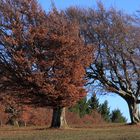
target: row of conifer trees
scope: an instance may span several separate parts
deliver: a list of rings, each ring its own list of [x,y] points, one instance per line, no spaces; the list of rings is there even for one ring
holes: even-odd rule
[[[104,120],[104,121],[109,122],[118,123],[122,123],[127,122],[127,120],[123,115],[120,110],[120,109],[117,108],[111,111],[109,105],[108,106],[108,102],[106,99],[103,103],[99,103],[99,98],[97,98],[96,94],[93,94],[91,98],[88,101],[86,97],[81,100],[73,107],[69,108],[70,111],[73,112],[77,113],[81,118],[85,116],[86,114],[90,114],[94,111],[97,111],[100,115],[101,113],[101,115]]]

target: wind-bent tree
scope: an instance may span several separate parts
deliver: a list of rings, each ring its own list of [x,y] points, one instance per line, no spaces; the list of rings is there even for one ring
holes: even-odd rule
[[[135,22],[134,18],[127,15],[120,11],[118,11],[112,8],[106,10],[101,3],[98,3],[97,9],[81,10],[77,10],[74,8],[68,9],[67,12],[68,16],[72,19],[77,19],[81,25],[81,33],[85,39],[87,44],[90,43],[96,44],[98,49],[95,53],[95,60],[87,71],[87,77],[89,80],[89,84],[94,86],[97,85],[107,91],[106,93],[115,93],[121,97],[127,102],[129,109],[131,121],[132,124],[137,124],[140,120],[140,116],[138,106],[140,102],[139,98],[140,94],[140,43],[139,39],[140,35],[140,29],[139,25]]]
[[[84,78],[85,74],[85,69],[90,63],[92,59],[92,48],[86,45],[79,34],[79,27],[77,23],[69,20],[66,16],[64,12],[58,12],[55,8],[47,14],[43,11],[39,5],[36,0],[1,0],[0,4],[0,66],[2,67],[3,75],[6,79],[1,86],[5,86],[10,89],[17,90],[16,94],[12,94],[9,96],[22,97],[18,100],[22,103],[31,104],[38,106],[51,106],[53,109],[53,115],[51,127],[66,127],[67,125],[65,118],[65,114],[64,107],[70,106],[80,99],[86,95],[86,91],[84,90],[83,86],[85,82]],[[9,85],[5,85],[6,82]]]

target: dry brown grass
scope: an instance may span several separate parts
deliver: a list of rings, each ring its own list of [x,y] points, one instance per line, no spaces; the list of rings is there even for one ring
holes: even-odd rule
[[[60,130],[54,129],[49,129],[46,127],[32,127],[22,128],[4,127],[0,128],[0,140],[140,140],[140,134],[139,132],[140,126],[134,126],[115,124],[107,124],[105,125],[98,125],[88,128],[79,128],[81,127],[70,128],[65,130],[59,129]]]

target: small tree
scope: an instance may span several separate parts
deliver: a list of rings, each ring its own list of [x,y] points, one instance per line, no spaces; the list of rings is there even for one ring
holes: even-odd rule
[[[89,104],[86,97],[77,102],[77,104],[70,108],[69,107],[69,111],[74,112],[78,114],[79,114],[80,117],[84,117],[83,116],[90,113],[91,111],[89,107]]]
[[[7,124],[13,125],[19,127],[19,124],[18,119],[20,115],[20,111],[15,108],[11,106],[7,106],[9,107],[6,107],[5,112],[6,113],[10,114],[8,115],[8,119]]]
[[[90,110],[94,110],[99,111],[99,105],[100,107],[99,102],[99,100],[96,95],[97,94],[93,94],[91,98],[88,100],[89,108]]]
[[[105,121],[110,122],[110,108],[108,106],[108,101],[106,99],[103,104],[100,105],[99,110],[100,115],[101,114]]]
[[[124,117],[119,109],[116,109],[112,111],[111,114],[111,122],[118,123],[126,123],[127,121],[128,120]]]

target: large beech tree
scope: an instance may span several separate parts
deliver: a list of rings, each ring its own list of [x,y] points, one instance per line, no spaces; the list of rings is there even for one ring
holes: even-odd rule
[[[136,20],[128,15],[124,14],[124,13],[113,8],[106,10],[102,4],[98,3],[97,9],[82,10],[78,10],[74,8],[67,9],[67,14],[71,20],[78,20],[81,25],[81,33],[85,39],[87,44],[90,43],[96,44],[98,49],[95,53],[95,60],[87,71],[87,77],[89,80],[88,84],[93,86],[100,87],[106,91],[106,94],[110,92],[118,95],[124,99],[127,102],[130,114],[131,122],[133,124],[137,124],[140,120],[140,116],[138,106],[140,102],[139,98],[140,94],[140,39],[139,41],[140,33],[140,28]]]
[[[0,5],[0,63],[2,74],[5,78],[7,83],[6,87],[12,88],[17,90],[16,94],[11,94],[10,96],[18,97],[20,102],[28,104],[33,104],[37,106],[51,106],[53,109],[52,127],[66,127],[67,125],[65,118],[65,114],[64,107],[70,106],[80,99],[86,95],[86,93],[83,87],[85,82],[84,78],[85,74],[85,69],[90,63],[92,59],[92,55],[93,49],[89,46],[85,45],[85,43],[82,39],[79,33],[79,27],[77,23],[70,21],[67,17],[64,12],[59,12],[54,8],[51,12],[47,13],[44,12],[39,5],[36,0],[0,0]],[[3,82],[2,86],[5,86],[5,82]]]

